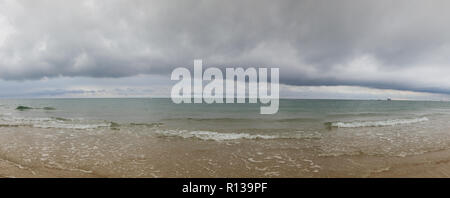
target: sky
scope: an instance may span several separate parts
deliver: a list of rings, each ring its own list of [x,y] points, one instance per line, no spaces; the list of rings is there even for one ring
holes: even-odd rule
[[[450,11],[450,1],[444,0],[379,0],[375,1],[361,0],[278,0],[185,0],[181,1],[169,0],[108,0],[69,0],[65,1],[51,0],[0,0],[0,97],[167,97],[174,82],[169,79],[174,68],[181,67],[193,68],[193,59],[203,59],[204,67],[280,67],[280,97],[292,98],[382,99],[388,98],[419,100],[450,100]]]

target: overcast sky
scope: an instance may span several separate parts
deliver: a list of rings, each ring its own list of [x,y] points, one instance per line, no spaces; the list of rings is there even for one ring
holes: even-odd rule
[[[377,1],[351,0],[313,0],[309,1],[295,0],[216,0],[145,0],[141,1],[91,0],[44,1],[0,0],[0,97],[89,97],[168,96],[171,88],[170,74],[175,67],[192,67],[194,59],[203,59],[205,67],[280,67],[281,96],[307,98],[383,98],[448,100],[450,92],[450,24],[449,0],[403,0]]]

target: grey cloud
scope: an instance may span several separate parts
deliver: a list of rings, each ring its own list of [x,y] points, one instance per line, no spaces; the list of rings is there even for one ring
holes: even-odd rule
[[[345,0],[339,1],[256,0],[228,1],[193,1],[189,0],[177,1],[31,1],[0,1],[0,18],[6,19],[0,26],[0,30],[10,31],[0,45],[0,78],[11,80],[38,79],[43,77],[70,76],[111,77],[123,77],[141,74],[169,74],[175,67],[192,65],[193,59],[202,58],[207,66],[229,66],[280,67],[282,83],[297,85],[349,85],[449,93],[450,83],[448,63],[450,55],[450,15],[447,10],[450,2],[442,0],[420,1],[386,1]]]

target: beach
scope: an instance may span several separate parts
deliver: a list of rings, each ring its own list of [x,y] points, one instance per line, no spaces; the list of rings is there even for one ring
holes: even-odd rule
[[[450,104],[445,102],[409,101],[361,101],[339,100],[281,100],[279,114],[266,116],[257,114],[259,106],[249,104],[175,105],[168,99],[143,99],[0,99],[0,177],[7,177],[359,177],[450,177]]]

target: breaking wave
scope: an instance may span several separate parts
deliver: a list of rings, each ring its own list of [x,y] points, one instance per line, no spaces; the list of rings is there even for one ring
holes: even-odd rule
[[[112,127],[114,123],[110,122],[101,121],[95,122],[87,122],[83,120],[79,119],[70,119],[55,117],[30,118],[20,117],[1,117],[0,122],[0,127],[14,127],[25,126],[39,128],[48,128],[71,129],[93,129],[105,127]]]
[[[266,135],[260,134],[238,133],[227,133],[208,131],[200,131],[178,130],[158,130],[156,133],[161,137],[173,137],[190,138],[194,138],[202,140],[224,141],[231,140],[247,139],[252,140],[256,140],[260,139],[260,140],[283,139],[316,139],[321,138],[321,134],[317,132],[311,133],[306,133],[302,131],[299,131],[295,133],[287,134],[280,134]]]
[[[331,127],[344,128],[351,128],[372,127],[377,127],[392,126],[399,125],[410,124],[428,121],[429,119],[426,117],[421,117],[419,118],[399,119],[386,120],[378,121],[362,121],[342,122],[329,122],[325,124],[329,126]]]
[[[49,117],[22,117],[6,116],[0,115],[0,127],[20,127],[22,126],[40,128],[46,128],[69,129],[75,129],[84,130],[89,129],[108,128],[118,130],[123,127],[139,127],[156,128],[161,126],[165,123],[158,122],[152,123],[130,123],[120,124],[115,122],[103,120],[92,120],[80,118],[75,118]]]
[[[203,140],[208,140],[223,141],[227,140],[246,139],[275,139],[279,138],[278,136],[266,135],[255,135],[244,133],[221,133],[209,131],[198,131],[176,130],[164,130],[162,131],[158,131],[157,133],[162,136],[168,137],[175,136],[185,138],[195,138]]]
[[[86,129],[94,129],[107,127],[111,127],[112,123],[106,123],[88,124],[81,124],[63,123],[59,123],[54,122],[50,123],[34,124],[31,126],[38,128],[49,128],[68,129],[77,129],[81,130]]]

